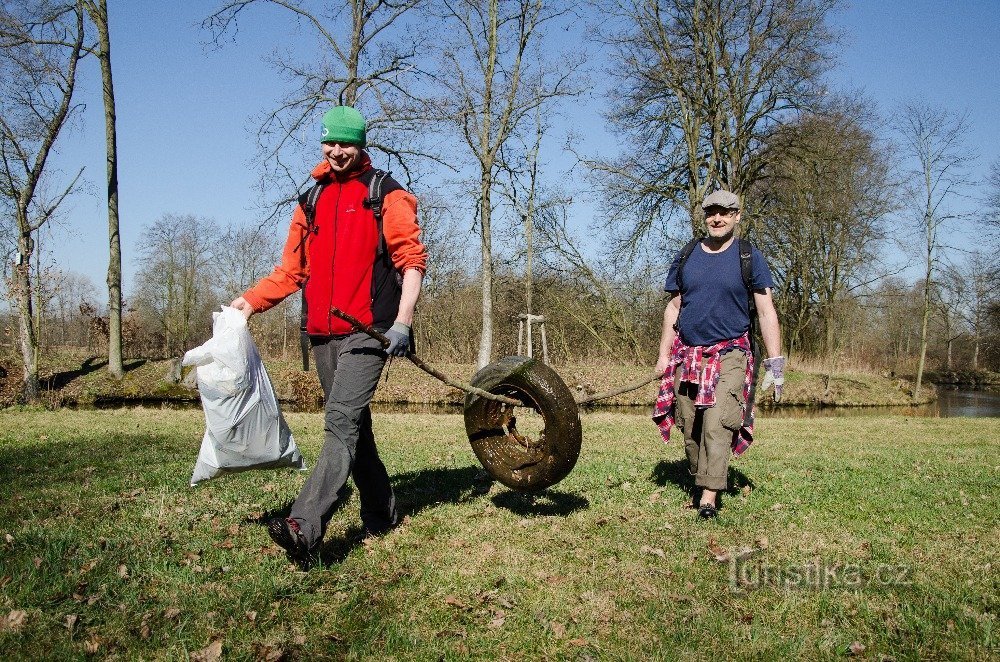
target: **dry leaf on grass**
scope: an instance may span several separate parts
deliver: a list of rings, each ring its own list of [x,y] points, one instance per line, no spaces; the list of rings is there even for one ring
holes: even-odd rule
[[[549,626],[553,634],[557,638],[564,638],[566,633],[566,627],[561,623],[554,621],[549,622]]]
[[[765,550],[769,548],[769,539],[765,536],[759,536],[756,540],[757,547],[761,550]]]
[[[64,623],[67,630],[72,633],[78,620],[78,616],[74,614],[70,614],[65,617]]]
[[[172,620],[178,618],[180,614],[180,609],[172,607],[164,610],[164,619],[168,620]]]
[[[498,610],[494,613],[493,618],[488,626],[491,629],[496,629],[502,627],[505,623],[505,612]]]
[[[9,544],[13,543],[15,539],[11,534],[7,533],[4,537],[6,542]]]
[[[648,554],[656,556],[660,558],[665,558],[665,554],[662,548],[654,548],[643,545],[640,550],[642,554]]]
[[[277,646],[265,645],[257,649],[256,658],[260,662],[280,662],[286,659],[286,655],[283,649]]]
[[[22,610],[12,610],[0,623],[0,631],[5,630],[9,630],[15,632],[19,631],[24,625],[27,619],[27,613]]]
[[[126,565],[123,564],[118,567],[117,573],[120,578],[128,580],[129,576],[129,572]]]
[[[714,536],[708,540],[708,548],[714,559],[721,563],[727,562],[732,558],[729,552],[718,544]]]
[[[222,658],[222,640],[216,640],[211,643],[205,648],[191,654],[191,658],[192,662],[216,662]]]
[[[92,635],[88,640],[84,642],[84,649],[87,654],[92,655],[97,654],[101,647],[102,639],[96,635]]]
[[[460,609],[468,609],[467,605],[455,596],[447,596],[444,603]]]
[[[848,648],[848,652],[853,655],[859,655],[864,652],[866,648],[863,644],[857,641],[855,641],[850,644]]]

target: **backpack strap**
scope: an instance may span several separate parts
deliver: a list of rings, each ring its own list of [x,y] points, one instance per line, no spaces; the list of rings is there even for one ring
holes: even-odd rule
[[[302,208],[306,218],[308,231],[313,234],[316,230],[315,217],[318,200],[322,192],[326,185],[324,182],[317,182],[307,191],[299,196],[298,200],[299,204]]]
[[[372,211],[377,224],[379,240],[376,252],[376,258],[380,257],[388,251],[383,229],[383,217],[382,215],[385,191],[385,183],[391,173],[378,169],[374,169],[368,186],[369,194],[363,204]]]
[[[760,346],[757,340],[759,333],[759,325],[756,313],[753,285],[752,253],[753,247],[749,240],[739,238],[739,244],[741,276],[748,294],[748,309],[750,320],[749,338],[753,364],[752,375],[747,400],[747,405],[744,410],[743,424],[747,425],[752,422],[752,413],[754,404],[761,357]]]
[[[695,237],[688,242],[681,250],[676,277],[679,292],[683,289],[683,270],[686,262],[695,248],[700,242],[702,238],[700,237]]]
[[[307,232],[300,241],[297,250],[301,249],[308,236],[317,232],[315,217],[318,200],[326,184],[322,182],[317,182],[307,191],[299,196],[298,201],[303,210],[307,224]],[[300,347],[304,372],[309,370],[309,352],[311,343],[306,332],[308,308],[304,293],[301,297],[300,338]]]

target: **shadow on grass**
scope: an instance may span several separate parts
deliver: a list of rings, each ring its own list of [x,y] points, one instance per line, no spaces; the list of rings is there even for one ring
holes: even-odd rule
[[[506,509],[522,517],[537,516],[560,516],[564,517],[574,512],[589,508],[589,501],[580,495],[550,490],[534,493],[504,492],[493,497],[492,501],[498,507]]]
[[[406,473],[391,477],[400,519],[413,515],[441,503],[457,503],[471,496],[482,495],[489,491],[490,482],[487,476],[484,481],[483,471],[473,466],[458,468],[436,468]],[[320,566],[325,567],[343,562],[354,549],[362,544],[367,535],[365,528],[359,524],[353,524],[342,535],[327,539],[321,546],[318,555]],[[293,503],[289,502],[248,521],[265,527],[267,521],[274,517],[288,517]],[[332,514],[349,505],[354,490],[350,483],[342,491]]]
[[[84,376],[106,367],[108,363],[106,359],[94,356],[84,360],[79,369],[58,372],[43,380],[42,388],[46,390],[58,390],[64,388],[77,378]],[[146,363],[146,359],[134,359],[123,362],[123,368],[126,373],[141,367]]]
[[[659,462],[654,468],[651,475],[651,480],[662,487],[672,484],[679,488],[685,493],[691,496],[692,502],[700,492],[700,488],[696,489],[694,485],[694,479],[689,472],[687,459],[664,461]],[[731,496],[739,495],[743,487],[755,488],[754,482],[739,469],[730,466],[728,470],[728,489],[722,493]]]

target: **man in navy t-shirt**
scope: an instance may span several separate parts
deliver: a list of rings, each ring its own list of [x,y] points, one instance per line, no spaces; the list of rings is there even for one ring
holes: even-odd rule
[[[749,295],[741,273],[740,246],[734,235],[741,218],[739,196],[727,191],[715,191],[702,202],[708,235],[695,246],[678,274],[682,253],[675,255],[664,288],[673,295],[665,309],[656,371],[664,377],[654,416],[666,440],[671,426],[676,424],[684,433],[685,449],[696,490],[700,489],[699,516],[708,518],[716,515],[718,492],[727,489],[729,456],[742,453],[752,440],[753,407],[746,404],[753,368],[749,341],[750,319]],[[774,383],[776,400],[780,400],[785,359],[781,354],[780,328],[771,293],[773,279],[762,254],[754,247],[751,251],[753,297],[768,358],[762,362],[766,371],[764,386]]]

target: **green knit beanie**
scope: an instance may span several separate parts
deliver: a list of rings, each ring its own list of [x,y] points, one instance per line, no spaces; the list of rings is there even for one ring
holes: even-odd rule
[[[322,122],[322,135],[321,142],[342,142],[357,145],[363,149],[366,145],[366,125],[364,117],[356,110],[349,106],[338,106],[331,109],[324,114]]]

